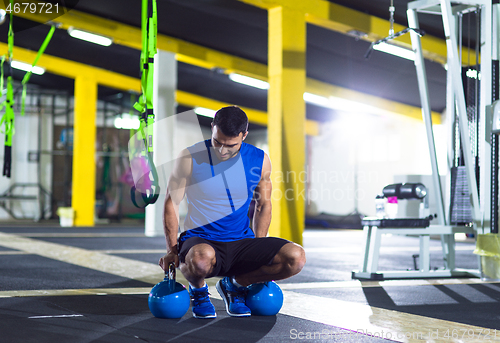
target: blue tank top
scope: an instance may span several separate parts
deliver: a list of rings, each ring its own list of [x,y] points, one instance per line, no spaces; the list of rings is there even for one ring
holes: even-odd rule
[[[186,195],[188,206],[188,212],[184,224],[184,231],[180,238],[181,242],[191,237],[196,236],[215,241],[231,241],[255,237],[254,233],[249,226],[250,221],[248,215],[249,207],[256,187],[260,181],[264,156],[264,151],[248,144],[243,143],[237,155],[225,161],[219,161],[213,150],[210,139],[199,143],[187,148],[192,157],[192,175],[186,186]]]

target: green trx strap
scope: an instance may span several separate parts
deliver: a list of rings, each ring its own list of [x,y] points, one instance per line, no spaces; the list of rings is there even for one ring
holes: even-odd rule
[[[0,68],[0,92],[3,92],[4,84],[4,68],[3,70],[5,60],[5,56],[3,56],[1,57]]]
[[[149,190],[141,190],[142,197],[144,201],[145,206],[139,206],[135,200],[136,187],[133,186],[131,190],[131,198],[135,206],[142,207],[155,203],[159,195],[160,191],[157,172],[153,160],[153,126],[154,122],[153,99],[154,57],[157,51],[157,15],[156,0],[142,0],[142,7],[141,26],[142,32],[141,75],[141,83],[142,93],[138,100],[133,107],[141,113],[141,123],[138,134],[143,141],[145,148],[143,152],[143,156],[148,162],[152,174],[151,187]],[[150,177],[148,173],[143,177]]]
[[[15,131],[14,126],[14,112],[13,107],[14,103],[13,99],[14,97],[14,93],[12,83],[12,76],[9,76],[7,80],[7,95],[5,109],[5,113],[0,122],[0,125],[5,123],[5,137],[4,156],[4,160],[3,175],[10,178],[11,174],[12,148],[12,137]]]
[[[0,125],[5,124],[5,133],[4,156],[3,176],[10,178],[11,172],[12,150],[12,137],[15,131],[14,126],[14,112],[13,108],[14,104],[14,95],[12,75],[12,70],[10,64],[12,60],[14,41],[14,37],[12,24],[13,20],[13,14],[11,11],[10,18],[8,36],[8,54],[7,58],[9,63],[8,69],[6,101],[1,105],[5,107],[5,112],[0,121]],[[14,0],[10,0],[11,6],[12,6]]]
[[[26,85],[28,82],[31,76],[32,72],[32,70],[36,65],[39,59],[44,52],[50,41],[56,28],[55,26],[52,26],[47,36],[42,44],[32,65],[32,69],[28,72],[25,75],[22,81],[22,87],[23,85],[22,93],[21,114],[22,115],[26,114],[25,113],[25,107],[26,89]]]

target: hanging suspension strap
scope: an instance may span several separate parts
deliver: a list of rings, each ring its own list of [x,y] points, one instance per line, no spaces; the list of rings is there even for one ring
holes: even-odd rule
[[[5,124],[5,130],[4,163],[3,170],[3,175],[10,178],[11,172],[12,150],[12,138],[15,132],[14,94],[11,63],[12,61],[14,42],[14,35],[12,25],[12,11],[10,14],[9,33],[8,31],[7,79],[6,100],[0,105],[0,109],[5,108],[5,112],[0,121],[0,125]],[[56,27],[53,25],[44,41],[32,65],[32,69],[36,65],[40,57],[44,52],[52,37]],[[28,71],[25,75],[22,81],[22,104],[21,115],[24,115],[25,109],[26,85],[30,78],[32,72]],[[0,89],[3,93],[4,79],[4,63],[6,59],[3,55],[1,61]]]
[[[13,105],[14,107],[14,95],[12,73],[11,63],[12,59],[14,42],[14,36],[12,24],[13,16],[11,11],[10,18],[8,36],[8,50],[7,59],[8,63],[7,68],[7,81],[6,100],[0,105],[0,109],[5,108],[5,112],[0,121],[0,127],[3,123],[5,126],[4,160],[3,175],[10,178],[11,174],[12,148],[12,137],[15,133],[14,124],[15,119]],[[11,6],[14,0],[11,0]],[[3,66],[3,59],[2,61],[2,68]]]
[[[135,206],[142,207],[155,203],[158,198],[160,190],[157,171],[153,161],[153,127],[154,121],[153,98],[154,57],[157,51],[157,17],[156,0],[142,0],[142,15],[141,19],[142,39],[141,66],[141,83],[142,93],[138,101],[134,104],[134,108],[142,114],[140,118],[141,124],[137,135],[144,141],[144,149],[142,153],[142,158],[146,160],[149,168],[148,172],[142,177],[142,184],[144,189],[139,190],[145,205],[143,206],[138,205],[136,201],[136,186],[132,186],[131,191],[131,199]]]
[[[5,137],[4,154],[4,158],[3,175],[10,178],[11,174],[12,148],[12,137],[15,133],[14,124],[14,112],[13,108],[14,102],[13,100],[14,96],[14,92],[12,82],[12,76],[8,76],[7,81],[7,92],[5,104],[2,106],[5,106],[5,112],[0,121],[0,125],[5,124]]]
[[[51,39],[56,28],[55,26],[52,26],[49,32],[41,46],[33,63],[32,66],[31,70],[26,73],[22,81],[22,90],[21,111],[21,115],[23,115],[24,117],[25,112],[25,108],[26,90],[26,85],[28,82],[31,76],[33,68],[35,67],[38,62],[39,59],[44,52]]]

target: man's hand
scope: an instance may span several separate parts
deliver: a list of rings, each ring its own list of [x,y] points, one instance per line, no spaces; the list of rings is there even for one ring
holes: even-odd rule
[[[179,266],[179,258],[177,252],[172,252],[168,253],[160,258],[158,265],[165,271],[168,271],[169,264],[173,262],[174,263],[176,268]]]

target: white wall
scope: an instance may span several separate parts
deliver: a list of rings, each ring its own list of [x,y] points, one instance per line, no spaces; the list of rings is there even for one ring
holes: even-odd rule
[[[321,135],[311,139],[311,168],[309,176],[310,185],[309,200],[315,203],[313,207],[317,213],[323,212],[338,215],[347,215],[355,210],[355,196],[358,202],[358,212],[367,215],[375,215],[374,197],[382,191],[383,187],[394,182],[396,175],[428,175],[432,174],[424,123],[420,121],[403,117],[382,117],[360,114],[345,115],[321,126]],[[446,135],[441,125],[435,125],[435,137],[440,173],[447,174],[446,158]],[[355,177],[357,177],[358,187],[355,193]]]

